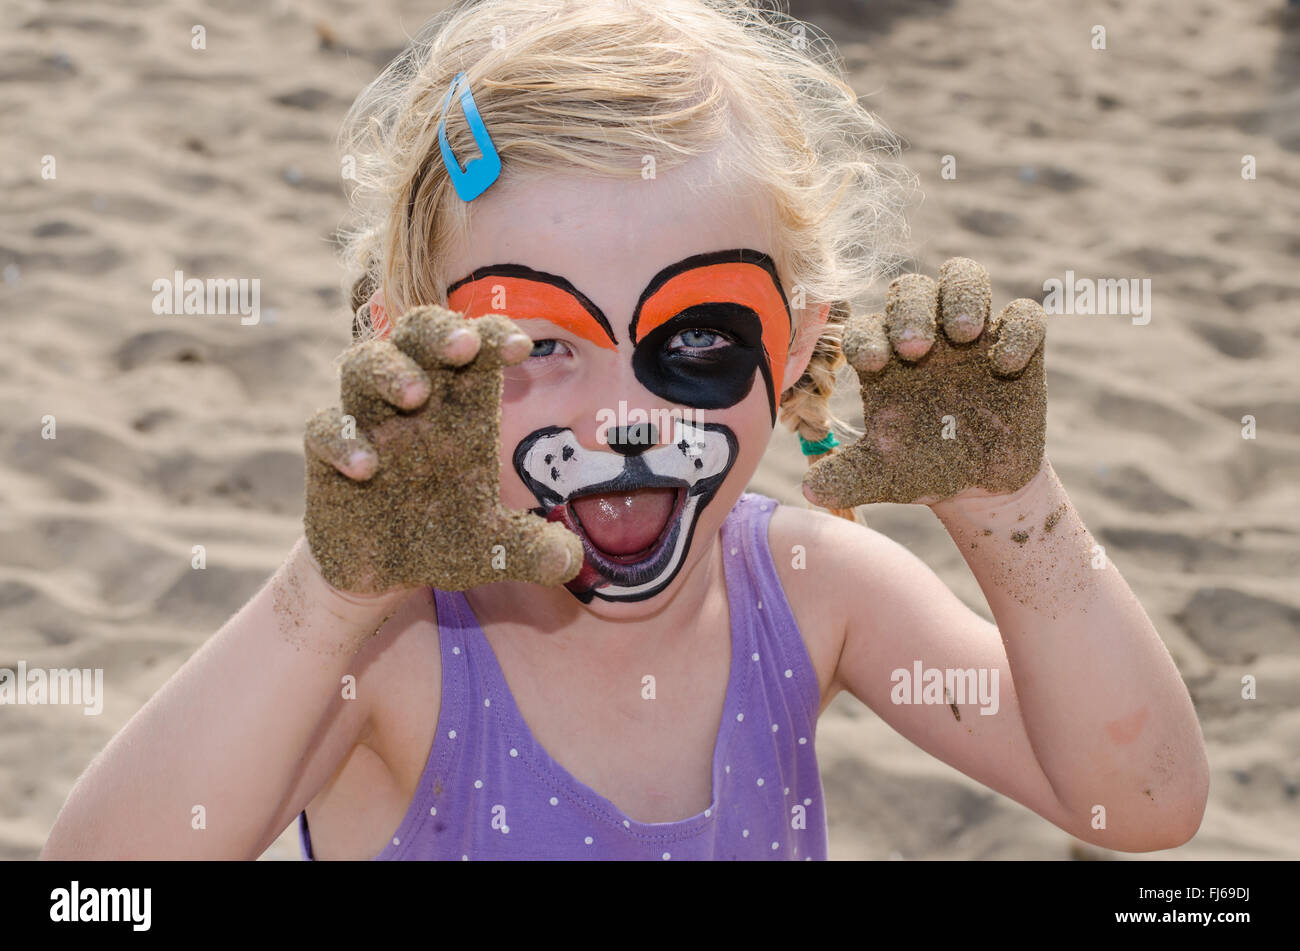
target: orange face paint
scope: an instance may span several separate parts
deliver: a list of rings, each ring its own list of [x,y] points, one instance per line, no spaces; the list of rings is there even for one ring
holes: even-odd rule
[[[660,325],[691,307],[703,303],[733,303],[748,308],[758,315],[762,328],[762,343],[765,359],[771,371],[775,393],[781,393],[784,362],[791,336],[791,318],[785,298],[777,282],[774,269],[756,261],[741,260],[690,266],[663,280],[658,288],[642,299],[631,330],[634,341],[639,341]]]
[[[501,313],[512,319],[545,319],[580,338],[606,349],[617,350],[617,340],[605,317],[593,303],[562,278],[514,265],[500,265],[474,273],[449,287],[448,308],[472,318],[489,313]],[[493,306],[499,300],[502,306]]]

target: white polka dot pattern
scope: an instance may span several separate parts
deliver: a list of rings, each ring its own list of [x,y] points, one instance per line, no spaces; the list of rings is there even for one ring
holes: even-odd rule
[[[630,814],[580,781],[544,750],[521,715],[498,662],[463,593],[435,591],[438,632],[444,657],[441,726],[408,814],[380,858],[527,859],[531,858],[826,859],[825,813],[812,739],[820,702],[815,675],[767,546],[767,514],[776,507],[765,497],[746,492],[722,525],[723,547],[730,555],[723,575],[730,609],[732,650],[721,725],[714,738],[712,782],[699,790],[713,799],[706,807],[683,798],[678,820],[668,821],[629,809]],[[661,792],[685,775],[686,760],[654,766],[668,774],[655,779]],[[666,697],[672,682],[659,675],[660,698]],[[599,719],[570,727],[581,730],[605,726]],[[792,802],[804,810],[792,821]]]

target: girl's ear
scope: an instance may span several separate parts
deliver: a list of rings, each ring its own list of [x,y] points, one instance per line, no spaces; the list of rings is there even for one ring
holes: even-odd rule
[[[810,360],[812,352],[827,321],[831,305],[828,303],[815,309],[812,317],[806,320],[803,326],[798,329],[794,345],[789,353],[783,378],[792,387],[803,374]]]
[[[388,316],[382,289],[376,289],[369,299],[369,312],[371,325],[380,338],[386,338],[392,330],[392,324]]]

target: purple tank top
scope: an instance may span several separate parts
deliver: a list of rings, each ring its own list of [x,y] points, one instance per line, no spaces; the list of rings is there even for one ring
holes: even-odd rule
[[[731,623],[731,665],[723,715],[714,750],[711,807],[682,821],[649,824],[634,821],[559,765],[535,739],[516,706],[494,654],[462,593],[435,590],[443,671],[441,707],[432,749],[410,809],[377,860],[586,859],[678,860],[685,859],[826,859],[828,844],[822,788],[814,749],[820,697],[816,674],[779,581],[767,541],[767,524],[778,503],[764,495],[744,492],[722,525],[721,536]],[[303,812],[298,825],[304,859],[312,859],[308,826]]]

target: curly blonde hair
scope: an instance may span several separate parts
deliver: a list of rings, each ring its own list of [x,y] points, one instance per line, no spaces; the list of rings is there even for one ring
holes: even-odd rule
[[[640,180],[647,155],[664,171],[727,145],[729,175],[769,200],[777,246],[770,251],[791,303],[795,347],[803,330],[827,303],[831,308],[803,375],[780,396],[780,421],[808,440],[859,433],[831,411],[830,400],[845,362],[839,343],[842,326],[874,282],[899,270],[908,233],[903,212],[915,180],[898,162],[898,140],[857,100],[832,42],[814,26],[790,17],[783,9],[747,0],[461,0],[438,15],[353,103],[340,138],[346,162],[350,161],[355,227],[345,233],[348,266],[362,269],[351,289],[355,336],[373,335],[368,300],[381,289],[388,313],[446,300],[448,276],[439,267],[445,249],[468,235],[468,206],[456,196],[440,154],[436,126],[454,76],[463,71],[502,161],[502,181],[526,181],[564,170]],[[475,155],[472,131],[451,110],[445,128],[457,156]]]

